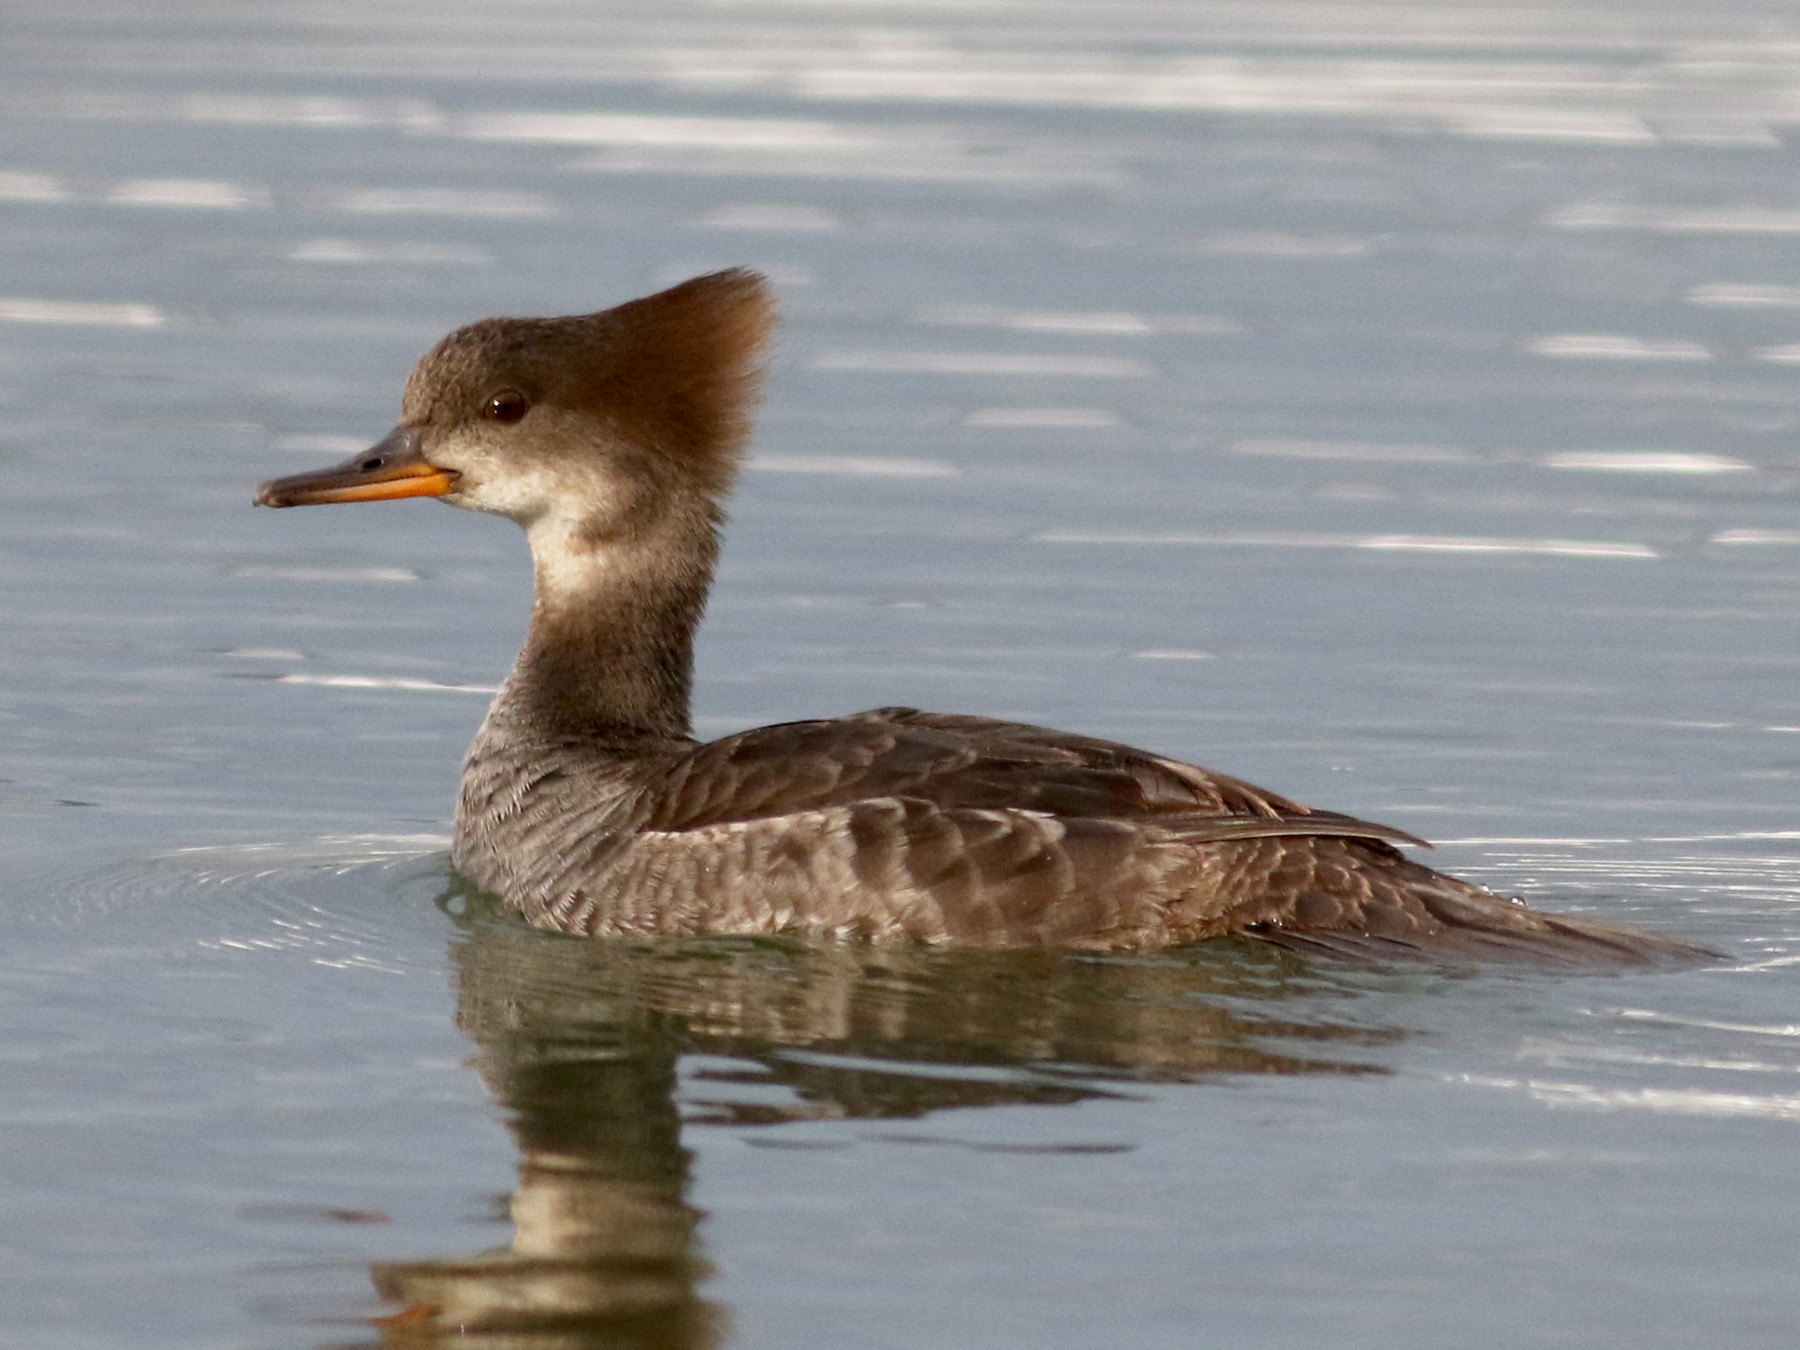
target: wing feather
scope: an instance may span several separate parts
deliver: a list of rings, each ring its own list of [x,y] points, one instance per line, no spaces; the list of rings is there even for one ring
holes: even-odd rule
[[[1061,819],[1112,820],[1167,829],[1194,843],[1269,836],[1332,835],[1417,844],[1424,842],[1403,831],[1331,812],[1319,812],[1232,778],[1116,743],[1033,726],[966,716],[922,713],[910,708],[882,708],[841,718],[770,725],[696,746],[682,757],[644,822],[644,828],[673,831],[762,819],[880,799],[913,798],[945,809],[1036,812]]]
[[[1406,954],[1438,957],[1536,955],[1552,961],[1612,965],[1709,955],[1669,939],[1541,914],[1411,861],[1393,845],[1422,843],[1402,830],[1308,807],[1233,778],[1108,741],[1011,722],[883,707],[846,717],[766,726],[708,743],[670,746],[593,828],[550,852],[556,864],[518,887],[522,907],[555,927],[597,932],[818,932],[973,945],[1037,945],[1106,949],[1158,946],[1237,933],[1297,949],[1360,957]]]

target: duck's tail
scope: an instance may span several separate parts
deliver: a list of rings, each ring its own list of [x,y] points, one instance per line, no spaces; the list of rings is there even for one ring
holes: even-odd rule
[[[1511,962],[1573,970],[1615,970],[1662,965],[1691,965],[1725,960],[1723,954],[1682,939],[1581,917],[1545,912],[1418,864],[1381,842],[1345,840],[1342,845],[1320,843],[1320,851],[1360,855],[1361,867],[1321,867],[1282,912],[1258,916],[1238,929],[1246,935],[1287,949],[1364,960],[1410,958],[1441,962]]]

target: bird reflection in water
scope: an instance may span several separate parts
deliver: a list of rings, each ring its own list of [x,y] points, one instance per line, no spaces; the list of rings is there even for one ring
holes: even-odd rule
[[[1221,1074],[1380,1073],[1360,1054],[1402,1033],[1320,1011],[1347,1007],[1356,977],[1246,942],[1140,957],[1087,957],[1049,951],[946,951],[756,939],[585,941],[544,935],[500,914],[489,899],[455,881],[439,902],[456,917],[457,1016],[486,1084],[508,1111],[523,1161],[510,1205],[512,1245],[466,1258],[378,1264],[372,1273],[380,1296],[401,1308],[378,1323],[384,1344],[427,1345],[455,1336],[513,1350],[568,1350],[595,1346],[698,1350],[723,1341],[725,1316],[698,1293],[706,1275],[682,1126],[765,1126],[820,1119],[915,1119],[946,1108],[1074,1102],[1131,1093],[1133,1083],[1190,1082]],[[683,1055],[736,1063],[677,1076]],[[1282,1018],[1284,1002],[1306,1016]]]

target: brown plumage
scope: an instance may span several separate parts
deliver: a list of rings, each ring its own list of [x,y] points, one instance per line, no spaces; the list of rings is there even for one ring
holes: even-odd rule
[[[1420,842],[1397,830],[1305,807],[1222,775],[1110,742],[1020,724],[895,708],[762,728],[702,744],[690,736],[691,651],[717,554],[721,509],[745,445],[775,305],[757,274],[732,269],[591,316],[487,320],[452,333],[419,363],[406,389],[400,426],[374,449],[338,468],[265,483],[257,500],[275,506],[422,495],[515,518],[529,534],[537,583],[529,637],[470,749],[457,809],[454,864],[538,926],[586,934],[804,933],[982,946],[1153,947],[1238,932],[1297,947],[1352,954],[1523,955],[1585,965],[1707,955],[1677,940],[1537,912],[1410,861],[1393,844]]]

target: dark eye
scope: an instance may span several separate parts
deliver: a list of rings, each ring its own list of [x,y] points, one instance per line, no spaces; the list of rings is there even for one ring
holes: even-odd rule
[[[511,424],[520,421],[528,410],[528,403],[524,395],[517,391],[508,389],[498,392],[489,398],[484,407],[484,413],[489,419],[504,424]]]

